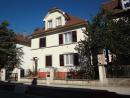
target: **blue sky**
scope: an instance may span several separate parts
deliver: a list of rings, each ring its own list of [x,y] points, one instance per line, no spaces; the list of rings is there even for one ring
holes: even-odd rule
[[[0,22],[4,20],[7,20],[10,24],[9,28],[13,29],[15,32],[20,33],[27,34],[31,34],[35,28],[39,27],[43,27],[44,26],[44,22],[42,21],[48,10],[54,7],[57,7],[70,14],[74,16],[76,16],[85,19],[90,20],[92,16],[96,14],[98,11],[100,7],[103,2],[110,1],[108,0],[0,0]]]

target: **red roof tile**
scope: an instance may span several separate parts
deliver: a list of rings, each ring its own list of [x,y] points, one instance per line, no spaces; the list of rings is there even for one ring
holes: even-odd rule
[[[29,38],[21,34],[17,34],[15,40],[16,38],[16,43],[22,44],[25,45],[30,46],[30,39],[27,39]]]
[[[66,13],[65,15],[68,17],[67,20],[66,24],[63,26],[61,26],[54,28],[46,30],[43,28],[39,29],[35,31],[34,31],[32,35],[41,34],[42,33],[46,33],[53,30],[57,30],[57,29],[66,27],[73,26],[83,23],[83,24],[87,24],[87,21],[84,20],[74,16],[70,15]]]
[[[118,0],[113,0],[109,2],[106,2],[102,5],[104,9],[108,10],[112,10],[118,8],[120,5],[121,7],[120,1]]]

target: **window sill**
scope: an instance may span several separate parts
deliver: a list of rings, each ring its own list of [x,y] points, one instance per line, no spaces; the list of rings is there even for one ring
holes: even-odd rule
[[[69,45],[78,43],[76,42],[70,42],[72,43],[60,44],[58,45],[60,46]]]
[[[74,65],[64,65],[66,66],[62,66],[65,67],[74,67]]]
[[[52,68],[52,66],[44,66],[47,68]]]

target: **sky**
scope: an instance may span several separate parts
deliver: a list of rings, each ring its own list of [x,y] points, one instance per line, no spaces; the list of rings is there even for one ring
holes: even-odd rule
[[[9,28],[13,30],[14,32],[19,33],[25,34],[27,35],[31,34],[34,30],[35,28],[40,27],[40,28],[44,27],[44,24],[43,19],[49,10],[54,7],[58,7],[59,8],[65,12],[66,12],[74,16],[80,17],[80,18],[88,20],[91,20],[92,16],[94,16],[99,10],[101,6],[101,4],[107,1],[111,1],[109,0],[0,0],[0,22],[4,21],[4,20],[8,21],[10,25]]]

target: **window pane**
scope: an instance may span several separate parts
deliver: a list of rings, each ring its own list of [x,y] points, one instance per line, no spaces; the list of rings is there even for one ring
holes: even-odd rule
[[[48,23],[48,28],[52,28],[52,20],[49,20]]]
[[[69,65],[70,63],[72,66],[73,62],[73,55],[72,54],[68,56],[70,57],[69,61]]]
[[[66,55],[66,65],[70,64],[69,63],[69,55]]]
[[[67,33],[65,33],[64,36],[64,43],[67,43],[68,41]]]
[[[64,43],[67,44],[72,42],[72,33],[70,32],[66,33],[64,35]]]
[[[71,54],[66,54],[65,56],[64,54],[65,62],[65,66],[69,66],[73,65],[73,55]]]
[[[58,26],[62,24],[61,19],[61,17],[57,17],[59,18],[56,18],[56,26]]]
[[[72,33],[68,33],[68,43],[71,43],[72,41]]]

